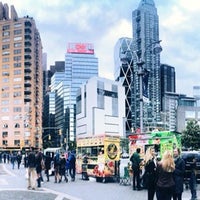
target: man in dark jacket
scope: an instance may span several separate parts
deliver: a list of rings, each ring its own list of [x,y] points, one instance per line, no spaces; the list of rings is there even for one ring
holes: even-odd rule
[[[33,148],[30,148],[30,152],[28,156],[28,164],[27,162],[28,166],[28,189],[32,189],[35,190],[36,188],[36,159],[35,154]]]
[[[141,190],[140,179],[140,164],[142,160],[140,157],[140,151],[141,151],[139,147],[138,149],[137,147],[136,152],[134,152],[130,159],[131,163],[132,161],[133,178],[133,190],[136,190],[136,188],[135,184],[137,184],[137,190]]]
[[[175,169],[174,173],[174,177],[175,187],[173,195],[173,200],[182,200],[182,196],[184,180],[185,164],[184,160],[180,157],[180,150],[179,148],[175,148],[174,151],[173,156],[174,154]]]
[[[75,177],[76,167],[76,160],[75,151],[74,150],[69,154],[69,158],[68,158],[70,165],[69,174],[70,172],[71,180],[74,181],[75,181]]]

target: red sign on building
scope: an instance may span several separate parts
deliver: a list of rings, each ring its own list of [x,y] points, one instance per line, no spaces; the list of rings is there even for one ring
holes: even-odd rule
[[[70,43],[68,44],[67,53],[71,53],[84,54],[94,54],[94,49],[93,44],[89,43]]]

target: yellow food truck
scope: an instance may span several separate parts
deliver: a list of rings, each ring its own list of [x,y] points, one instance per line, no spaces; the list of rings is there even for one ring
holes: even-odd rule
[[[77,148],[76,169],[77,173],[81,173],[82,175],[82,179],[87,180],[91,177],[95,177],[97,182],[105,182],[111,178],[117,178],[119,174],[119,170],[120,150],[120,139],[121,138],[113,136],[104,135],[100,136],[79,138],[77,140]]]

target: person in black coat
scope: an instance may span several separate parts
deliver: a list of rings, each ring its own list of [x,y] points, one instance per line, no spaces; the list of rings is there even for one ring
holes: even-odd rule
[[[51,160],[50,154],[48,151],[46,154],[44,164],[45,162],[45,173],[47,178],[47,182],[49,182],[49,171],[51,168],[51,164],[52,158]]]
[[[175,148],[173,152],[175,165],[174,176],[175,186],[173,196],[173,200],[182,200],[182,196],[184,181],[185,164],[184,160],[180,157],[180,150],[179,148]]]
[[[147,193],[148,195],[148,200],[153,200],[154,198],[156,187],[156,168],[157,164],[156,163],[155,152],[154,147],[149,147],[146,152],[145,155],[145,171],[143,176],[144,178],[145,185],[148,191]]]

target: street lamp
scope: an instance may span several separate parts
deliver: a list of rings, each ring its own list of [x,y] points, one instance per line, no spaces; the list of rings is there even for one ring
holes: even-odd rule
[[[145,70],[143,68],[144,63],[145,65],[144,59],[140,58],[139,60],[139,58],[136,51],[133,51],[133,52],[135,55],[137,59],[137,62],[136,63],[138,67],[138,72],[140,88],[139,87],[140,97],[140,133],[143,133],[143,78],[145,74]],[[161,40],[158,40],[160,41],[156,41],[149,44],[151,45],[148,45],[144,52],[143,57],[145,56],[146,52],[150,48],[154,45],[153,49],[152,50],[153,54],[158,54],[162,51],[162,47],[160,45]]]

